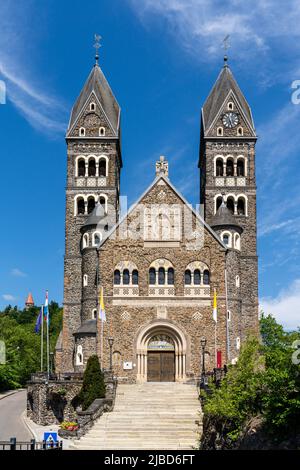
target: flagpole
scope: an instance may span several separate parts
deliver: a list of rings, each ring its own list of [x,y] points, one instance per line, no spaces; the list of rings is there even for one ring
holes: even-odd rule
[[[41,372],[43,372],[43,338],[44,340],[43,335],[44,337],[43,330],[44,316],[43,305],[41,308]]]

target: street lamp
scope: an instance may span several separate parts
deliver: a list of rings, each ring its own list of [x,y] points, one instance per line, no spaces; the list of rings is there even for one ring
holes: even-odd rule
[[[53,373],[54,359],[54,353],[52,352],[50,352],[50,371],[51,375]]]
[[[113,369],[112,362],[112,351],[114,340],[112,337],[109,337],[108,340],[110,351],[110,370],[112,373],[112,367]]]
[[[205,349],[207,342],[206,338],[202,337],[204,338],[201,338],[200,342],[202,350],[202,368],[201,377],[201,381],[202,387],[205,383],[205,373],[206,375],[205,366]]]

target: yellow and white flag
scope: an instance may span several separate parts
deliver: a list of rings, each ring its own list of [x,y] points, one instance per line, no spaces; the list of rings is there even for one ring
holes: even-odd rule
[[[213,318],[216,323],[217,323],[217,298],[216,289],[214,289],[213,307]]]
[[[103,293],[103,287],[101,287],[100,296],[99,316],[99,318],[101,321],[102,322],[106,322],[106,316],[104,304]]]

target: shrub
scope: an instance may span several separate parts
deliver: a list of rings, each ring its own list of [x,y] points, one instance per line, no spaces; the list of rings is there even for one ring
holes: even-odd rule
[[[98,356],[92,355],[88,360],[83,379],[83,384],[80,392],[78,396],[81,405],[83,410],[85,410],[92,404],[95,399],[105,397],[105,389],[104,376],[102,370],[101,372]]]

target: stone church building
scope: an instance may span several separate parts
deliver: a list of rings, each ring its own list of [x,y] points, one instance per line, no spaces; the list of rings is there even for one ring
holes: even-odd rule
[[[97,60],[72,110],[66,137],[67,147],[67,168],[63,329],[56,347],[56,368],[58,372],[83,372],[90,355],[98,354],[102,368],[109,369],[111,358],[114,372],[120,382],[171,381],[193,382],[199,379],[202,366],[201,340],[205,338],[205,370],[235,362],[248,331],[258,331],[258,297],[256,231],[255,130],[251,110],[233,75],[225,57],[224,65],[201,110],[200,147],[199,163],[201,211],[195,211],[171,182],[167,159],[159,157],[156,166],[148,169],[153,175],[153,181],[133,206],[123,215],[120,192],[120,176],[123,165],[121,139],[121,110]],[[101,291],[107,320],[101,323],[98,316]],[[214,291],[217,296],[217,323],[213,317]],[[170,173],[176,172],[176,168],[170,168]]]

